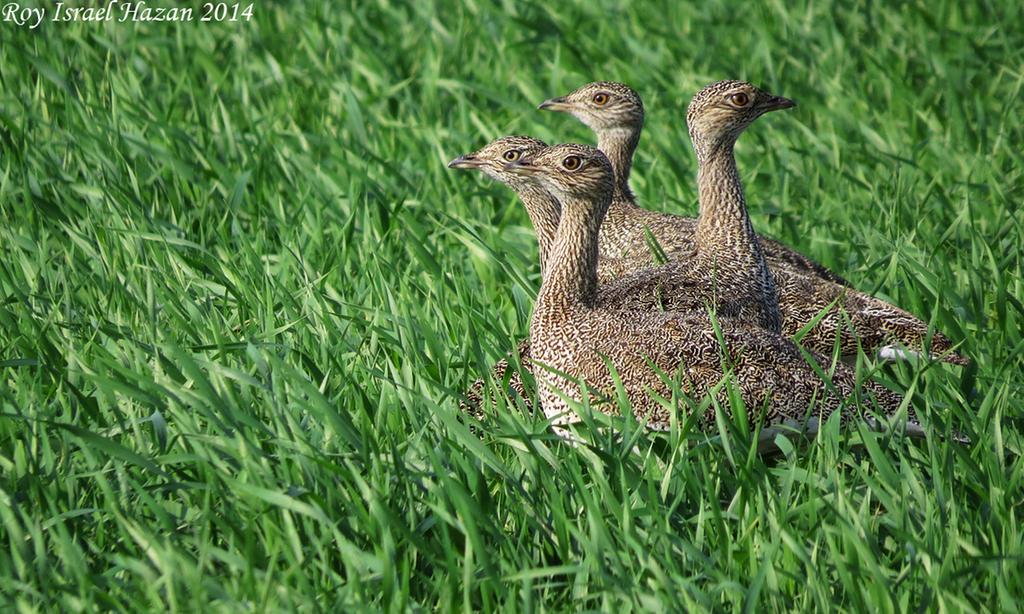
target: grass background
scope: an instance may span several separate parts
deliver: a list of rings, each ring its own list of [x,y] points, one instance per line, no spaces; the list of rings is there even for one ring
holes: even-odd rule
[[[679,609],[1016,610],[1024,594],[1024,465],[1021,454],[1022,258],[1024,11],[1013,2],[643,2],[370,2],[257,4],[251,24],[44,24],[38,32],[0,22],[0,605],[5,610],[484,610]],[[595,79],[622,79],[642,92],[649,111],[632,185],[646,207],[695,214],[694,163],[683,120],[685,104],[698,87],[720,78],[746,78],[800,102],[796,111],[766,117],[743,138],[737,151],[756,227],[834,268],[857,285],[923,316],[963,344],[976,369],[904,364],[880,373],[936,425],[952,424],[975,438],[969,447],[831,431],[774,459],[758,458],[745,434],[691,447],[682,435],[645,435],[626,420],[578,449],[554,441],[541,420],[512,408],[473,432],[457,420],[456,395],[524,335],[539,279],[535,243],[524,212],[510,193],[473,175],[446,170],[445,161],[506,133],[593,142],[572,118],[536,112],[535,104]]]

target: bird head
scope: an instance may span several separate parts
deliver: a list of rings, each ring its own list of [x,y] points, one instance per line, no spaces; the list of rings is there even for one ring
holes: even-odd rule
[[[644,109],[642,101],[636,91],[623,83],[601,81],[587,84],[567,95],[550,99],[540,104],[538,108],[569,113],[596,132],[621,130],[635,132],[641,130],[644,119]]]
[[[522,156],[536,152],[548,146],[543,141],[527,136],[505,136],[494,141],[474,152],[457,157],[448,163],[448,168],[480,170],[492,178],[505,184],[514,183],[522,180],[519,176],[509,172],[504,168],[507,164],[519,160]]]
[[[733,80],[727,80],[710,84],[699,91],[693,98],[688,106],[686,118],[691,138],[698,153],[724,145],[731,146],[742,132],[756,119],[767,112],[795,107],[796,103],[790,99],[768,93],[746,82]]]
[[[611,164],[605,155],[599,150],[590,146],[575,144],[562,144],[548,147],[522,157],[517,161],[509,163],[505,168],[510,172],[535,182],[561,201],[564,207],[570,201],[580,201],[603,202],[603,207],[607,207],[614,189],[614,176]]]

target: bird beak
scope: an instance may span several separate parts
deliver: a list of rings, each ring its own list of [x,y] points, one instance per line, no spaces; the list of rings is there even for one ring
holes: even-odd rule
[[[517,175],[528,176],[536,174],[539,170],[528,161],[521,159],[516,161],[509,163],[504,166],[504,170]]]
[[[786,109],[797,106],[795,101],[781,96],[773,96],[760,105],[764,112]]]
[[[547,110],[563,112],[571,111],[572,105],[564,96],[549,99],[541,103],[537,108],[541,110]]]
[[[447,164],[447,168],[466,169],[473,169],[478,168],[482,163],[471,154],[467,154],[456,158]]]

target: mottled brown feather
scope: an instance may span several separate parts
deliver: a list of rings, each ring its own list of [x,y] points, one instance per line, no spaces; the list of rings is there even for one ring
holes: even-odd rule
[[[636,269],[656,265],[645,238],[648,231],[671,258],[689,257],[695,250],[698,220],[644,209],[636,205],[628,184],[633,156],[643,128],[644,106],[636,91],[621,83],[598,82],[585,85],[568,95],[553,100],[561,102],[547,108],[568,112],[596,132],[599,147],[611,160],[616,173],[616,193],[601,231],[601,278],[620,276]],[[761,246],[775,283],[784,334],[797,334],[819,311],[828,310],[828,315],[800,341],[806,346],[824,352],[830,352],[838,333],[840,348],[845,357],[855,355],[859,345],[867,352],[876,354],[884,348],[895,345],[917,352],[924,351],[929,332],[927,323],[904,310],[852,288],[845,280],[821,265],[772,239],[760,236]],[[953,352],[953,342],[939,331],[933,331],[927,350],[932,356],[954,364],[966,364],[969,360]],[[738,81],[722,81],[704,89],[703,95],[749,85]],[[601,92],[608,94],[604,105],[595,105],[592,97]],[[558,224],[547,215],[547,224]],[[851,326],[843,326],[848,316]]]
[[[810,416],[825,418],[834,411],[855,412],[844,400],[862,391],[852,370],[840,364],[827,385],[805,361],[796,346],[782,336],[733,317],[718,315],[726,354],[701,303],[708,297],[699,284],[693,285],[692,309],[658,313],[645,304],[638,307],[622,299],[646,293],[638,287],[651,277],[627,277],[598,286],[597,267],[599,226],[614,191],[611,164],[599,150],[581,145],[557,145],[529,155],[509,167],[519,172],[527,171],[561,201],[562,213],[546,272],[531,318],[530,354],[542,409],[558,425],[577,419],[564,395],[575,401],[582,400],[581,381],[596,393],[596,409],[616,412],[615,405],[600,400],[613,395],[615,387],[605,361],[614,366],[633,411],[655,429],[667,428],[673,416],[655,397],[670,395],[671,386],[653,368],[681,379],[686,395],[696,400],[713,393],[727,406],[726,391],[718,386],[724,377],[731,377],[752,417],[765,407],[764,424],[801,423]],[[886,413],[897,410],[900,396],[870,383],[864,390],[870,390]],[[559,167],[559,162],[571,156],[587,160],[578,171]],[[701,424],[708,426],[710,414],[702,417]],[[843,413],[843,422],[857,415]],[[680,297],[674,303],[680,307],[686,300]],[[825,365],[820,355],[812,358]]]

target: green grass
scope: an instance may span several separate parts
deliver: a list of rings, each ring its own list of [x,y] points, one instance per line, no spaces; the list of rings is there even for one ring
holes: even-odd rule
[[[1024,9],[1012,2],[849,3],[768,2],[637,3],[627,10],[593,3],[379,2],[258,4],[251,24],[46,24],[37,32],[0,24],[0,609],[21,611],[484,610],[831,609],[885,611],[1017,610],[1024,595],[1024,463],[1020,463],[1024,375],[1021,200],[1024,196]],[[796,110],[762,119],[740,142],[738,153],[756,227],[832,267],[860,287],[909,309],[960,341],[976,369],[914,364],[883,369],[881,379],[904,391],[935,428],[957,427],[975,439],[970,447],[826,429],[817,441],[762,459],[742,431],[719,442],[685,445],[695,434],[650,435],[625,419],[592,435],[594,446],[572,447],[555,440],[540,419],[513,408],[474,430],[459,422],[456,395],[524,336],[539,278],[535,244],[525,213],[508,191],[443,163],[505,133],[529,133],[550,141],[593,140],[572,118],[535,111],[535,104],[597,78],[625,80],[643,93],[650,114],[632,182],[640,200],[651,208],[694,214],[694,163],[682,117],[690,95],[712,79],[744,77],[800,102]]]

